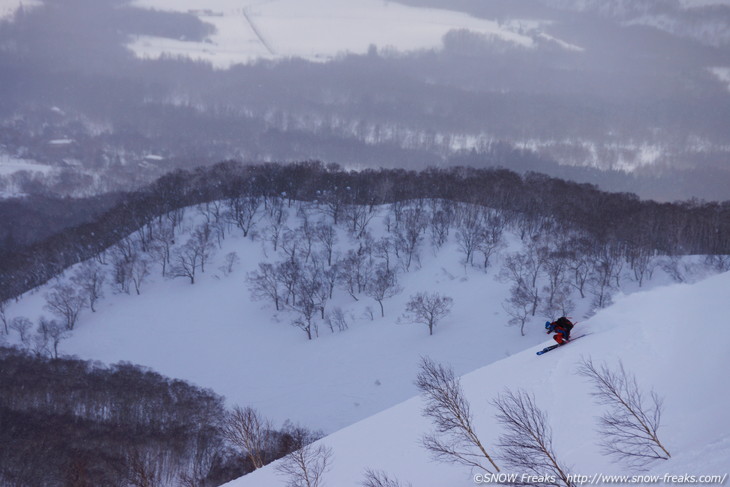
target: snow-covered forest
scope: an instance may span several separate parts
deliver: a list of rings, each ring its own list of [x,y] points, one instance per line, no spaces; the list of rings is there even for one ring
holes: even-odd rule
[[[112,455],[127,473],[144,465],[164,485],[175,485],[185,474],[207,483],[229,471],[241,474],[290,452],[297,441],[308,443],[418,394],[414,382],[421,356],[447,363],[460,375],[537,345],[544,339],[541,323],[565,314],[579,321],[601,315],[617,298],[670,283],[689,283],[728,270],[725,205],[662,205],[534,174],[523,177],[505,170],[460,169],[414,173],[392,170],[349,172],[312,162],[285,166],[222,164],[209,170],[171,175],[122,202],[93,224],[85,224],[10,260],[3,274],[21,285],[1,305],[2,338],[54,369],[60,356],[124,363],[110,369],[68,364],[80,374],[108,374],[112,385],[119,375],[153,381],[149,371],[127,364],[131,361],[224,395],[188,388],[209,429],[173,438],[183,446],[173,453],[165,443],[134,441]],[[85,419],[93,424],[158,424],[167,435],[177,420],[160,419],[143,404],[169,403],[173,411],[183,399],[159,376],[133,421],[116,419],[117,399],[107,393],[80,410],[54,405],[69,403],[60,390],[42,384],[3,405],[15,414],[22,411]],[[271,435],[257,460],[250,457],[250,449],[226,437],[226,423],[238,413],[259,414]],[[58,477],[64,466],[50,465],[27,475]],[[61,394],[49,404],[38,400],[37,394]],[[110,466],[93,462],[86,467],[106,471]],[[11,353],[5,358],[11,365],[22,358]],[[28,449],[33,450],[34,435],[27,437]]]

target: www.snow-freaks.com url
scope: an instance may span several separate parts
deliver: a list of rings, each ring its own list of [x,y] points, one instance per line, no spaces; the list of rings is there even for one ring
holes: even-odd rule
[[[692,475],[688,474],[680,475],[673,474],[655,475],[611,475],[596,473],[592,475],[569,474],[567,481],[575,485],[628,484],[683,484],[724,485],[728,477],[727,473],[720,475]],[[476,474],[473,481],[477,484],[491,484],[560,483],[560,478],[548,476],[538,476],[530,474]]]

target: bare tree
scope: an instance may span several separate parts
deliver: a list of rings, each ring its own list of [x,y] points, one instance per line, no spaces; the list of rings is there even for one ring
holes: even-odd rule
[[[275,275],[277,282],[282,286],[282,291],[286,292],[284,301],[287,306],[296,300],[297,287],[301,278],[302,270],[300,262],[297,260],[294,261],[287,259],[276,265],[275,270]]]
[[[545,275],[547,279],[547,284],[542,288],[545,293],[545,297],[542,309],[550,312],[545,313],[553,317],[556,304],[555,301],[562,289],[564,289],[567,281],[566,272],[567,274],[569,254],[561,249],[557,250],[549,251],[543,267]]]
[[[315,229],[309,222],[305,212],[303,212],[303,223],[297,228],[296,232],[300,237],[302,241],[303,262],[307,263],[312,253],[315,237]]]
[[[338,225],[339,217],[342,212],[342,208],[345,203],[345,199],[343,193],[339,188],[336,187],[332,190],[324,191],[322,195],[322,201],[325,207],[325,212],[332,217],[334,225]]]
[[[38,357],[45,357],[46,355],[51,356],[51,353],[49,347],[49,338],[47,334],[42,333],[40,329],[38,329],[35,334],[33,334],[29,343],[28,350],[35,354]]]
[[[119,247],[112,248],[113,284],[115,287],[115,292],[121,292],[129,294],[131,281],[131,266],[134,258],[136,257],[136,253],[126,254],[119,250]]]
[[[440,248],[445,244],[448,239],[450,229],[453,217],[453,210],[451,206],[451,202],[446,202],[439,200],[440,208],[433,208],[430,224],[431,242],[436,249]]]
[[[318,302],[318,298],[322,295],[318,291],[322,284],[315,280],[303,278],[298,281],[296,288],[296,296],[288,306],[298,314],[292,325],[306,332],[308,340],[312,340],[314,336],[318,336],[318,329],[316,319],[316,314],[324,309],[322,304]]]
[[[393,268],[391,264],[391,260],[393,259],[394,245],[393,239],[388,237],[383,237],[373,243],[373,254],[377,257],[381,259],[387,270],[391,270]]]
[[[591,273],[591,263],[590,259],[586,254],[579,250],[573,250],[571,253],[571,257],[568,263],[568,270],[572,275],[571,286],[575,287],[579,292],[581,298],[585,298],[585,288]]]
[[[404,269],[408,271],[414,259],[418,262],[419,258],[418,250],[423,239],[423,234],[427,225],[427,221],[422,209],[418,208],[416,209],[409,209],[404,211],[399,225],[396,230],[396,247]]]
[[[460,248],[465,255],[464,265],[473,265],[473,256],[481,242],[484,235],[485,229],[483,225],[483,215],[479,208],[470,206],[461,220],[458,228],[456,232],[456,240]]]
[[[608,407],[607,412],[600,418],[599,429],[602,439],[602,446],[605,453],[634,467],[644,467],[653,461],[660,459],[668,460],[671,456],[658,437],[658,430],[661,424],[662,400],[654,391],[650,391],[650,400],[646,400],[640,389],[635,376],[629,374],[621,362],[617,371],[612,370],[605,364],[597,366],[589,359],[583,359],[578,370],[579,374],[589,379],[595,388],[593,395],[598,403]]]
[[[411,483],[405,484],[401,483],[398,479],[390,477],[386,472],[372,470],[368,468],[365,472],[365,480],[359,484],[363,487],[412,487]]]
[[[161,459],[155,458],[150,454],[144,454],[135,449],[134,452],[128,455],[126,460],[127,466],[127,479],[130,485],[134,487],[157,487],[162,485]]]
[[[2,323],[4,327],[4,331],[6,335],[9,334],[9,320],[6,313],[7,305],[8,301],[2,300],[0,298],[0,323]]]
[[[270,447],[272,427],[270,422],[257,411],[250,407],[242,408],[238,406],[226,415],[223,426],[223,433],[226,440],[250,459],[255,469],[263,467],[266,461],[266,451]]]
[[[424,324],[428,327],[430,335],[433,335],[433,330],[439,321],[449,314],[453,303],[453,299],[436,293],[428,293],[422,292],[412,296],[406,306],[406,311],[404,314],[404,318],[413,323],[419,323]]]
[[[18,333],[21,344],[27,349],[30,347],[30,341],[31,339],[30,330],[32,326],[32,322],[28,318],[24,317],[14,317],[11,321],[9,326],[11,330],[14,330]]]
[[[384,313],[383,300],[397,295],[403,289],[398,286],[397,276],[394,270],[388,270],[385,265],[381,265],[380,267],[376,268],[371,280],[368,283],[365,289],[365,293],[377,301],[380,307],[381,313],[381,317],[384,317]]]
[[[175,232],[174,225],[165,220],[161,220],[155,225],[154,240],[151,246],[151,254],[160,262],[162,274],[164,277],[167,273],[167,267],[170,263],[172,254],[172,247],[175,241]]]
[[[420,369],[415,384],[424,396],[425,406],[421,414],[431,420],[437,432],[424,436],[422,444],[437,460],[464,465],[490,473],[501,471],[481,442],[473,427],[469,403],[465,397],[459,381],[451,368],[436,363],[425,357],[421,359]]]
[[[347,319],[341,307],[335,307],[325,315],[325,321],[328,325],[332,333],[334,333],[336,327],[338,331],[343,331],[348,329]]]
[[[215,247],[211,239],[212,237],[212,228],[206,223],[201,224],[193,232],[191,240],[198,250],[200,267],[201,272],[205,273],[205,264],[213,255],[215,251]]]
[[[189,277],[191,285],[195,283],[196,272],[201,265],[202,253],[204,250],[196,239],[191,238],[184,245],[173,252],[173,263],[168,274],[172,277]]]
[[[541,479],[535,482],[523,481],[523,485],[549,485],[570,487],[574,485],[567,472],[567,467],[558,460],[552,444],[552,431],[548,423],[547,415],[537,407],[534,396],[523,391],[513,392],[508,390],[503,394],[499,395],[492,403],[498,410],[497,417],[498,422],[504,426],[505,432],[499,437],[500,459],[507,465],[517,471],[528,472],[532,473],[536,479]]]
[[[571,314],[575,308],[575,304],[571,297],[571,288],[569,284],[565,284],[560,288],[558,289],[553,297],[552,306],[542,306],[542,312],[547,316],[567,316]]]
[[[341,277],[341,265],[339,259],[332,263],[326,268],[323,267],[324,259],[315,259],[320,268],[320,274],[324,287],[327,291],[328,300],[332,298],[334,290]]]
[[[524,336],[524,327],[530,315],[533,303],[533,299],[532,296],[526,293],[524,288],[520,286],[512,286],[510,290],[511,293],[509,298],[503,303],[503,309],[507,312],[510,317],[508,324],[511,326],[519,326],[521,335]]]
[[[594,296],[592,303],[596,309],[604,308],[612,303],[612,298],[611,296],[613,289],[612,279],[613,275],[613,259],[600,259],[594,262],[592,273],[588,279],[589,292]]]
[[[271,243],[275,252],[278,250],[278,247],[281,240],[282,233],[286,227],[285,223],[287,216],[287,212],[281,208],[279,211],[274,211],[272,216],[270,225],[267,230],[268,235],[268,239]]]
[[[261,199],[257,197],[240,195],[229,199],[227,203],[228,207],[228,211],[227,215],[230,221],[238,226],[242,231],[246,238],[253,227],[255,217],[258,209],[261,203]]]
[[[233,271],[234,266],[236,266],[240,261],[238,254],[234,251],[226,254],[224,260],[224,264],[219,267],[219,268],[223,273],[226,276],[230,275]]]
[[[365,288],[366,283],[369,282],[369,277],[371,269],[369,265],[364,252],[360,249],[356,251],[352,249],[348,251],[347,256],[340,262],[340,276],[345,285],[346,289],[351,296],[357,301],[357,294],[361,293]]]
[[[77,293],[73,286],[66,284],[58,284],[52,288],[52,291],[46,294],[46,303],[45,308],[62,319],[67,329],[72,331],[77,321],[80,313],[86,305],[86,299]]]
[[[276,268],[271,263],[259,263],[259,270],[248,274],[247,277],[251,294],[254,299],[269,298],[274,302],[276,310],[279,311],[280,307],[281,292]]]
[[[106,274],[100,265],[96,262],[90,260],[82,264],[71,279],[79,288],[87,300],[91,311],[95,313],[95,305],[97,301],[103,297],[103,285],[106,279]]]
[[[165,215],[173,229],[176,228],[180,229],[182,226],[184,220],[186,209],[185,207],[181,207],[170,211]]]
[[[281,236],[280,243],[281,249],[288,258],[293,261],[297,260],[300,245],[302,244],[302,238],[298,231],[286,228]]]
[[[53,358],[58,358],[58,347],[61,341],[68,338],[70,336],[70,332],[60,323],[55,320],[48,320],[42,317],[39,321],[38,329],[37,333],[42,336],[45,343],[52,347],[52,354]]]
[[[483,270],[486,272],[490,264],[491,258],[505,245],[503,241],[503,233],[506,225],[506,221],[501,215],[492,215],[488,217],[482,236],[478,243],[477,248],[482,254],[483,258]]]
[[[362,237],[370,221],[374,218],[375,214],[372,207],[367,205],[353,204],[349,204],[344,207],[345,217],[349,220],[348,228],[352,236],[358,239]]]
[[[327,259],[327,263],[330,267],[332,264],[332,258],[335,244],[337,243],[337,237],[336,230],[333,225],[330,225],[323,222],[318,222],[314,228],[314,238],[321,243],[326,253]]]
[[[310,443],[287,455],[276,467],[276,471],[280,474],[287,477],[287,487],[321,487],[324,485],[323,478],[331,463],[333,454],[332,449],[323,445],[315,445]]]
[[[117,258],[127,262],[131,261],[134,255],[138,250],[138,243],[132,238],[128,236],[119,240],[111,249],[112,254],[116,256]]]
[[[150,267],[149,260],[145,257],[141,256],[137,256],[131,264],[130,273],[131,271],[131,280],[134,285],[136,294],[140,295],[141,286],[150,274]]]
[[[527,252],[523,253],[515,253],[507,257],[500,273],[500,277],[508,279],[512,281],[514,286],[518,287],[520,295],[529,296],[531,301],[531,313],[534,317],[540,302],[540,296],[538,282],[538,278],[542,269],[543,261],[538,251],[534,248],[529,248]]]

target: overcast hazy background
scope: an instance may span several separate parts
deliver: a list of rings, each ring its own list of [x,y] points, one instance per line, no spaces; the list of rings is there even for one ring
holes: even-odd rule
[[[4,197],[26,194],[93,195],[136,187],[176,168],[191,168],[230,159],[255,162],[317,159],[349,168],[378,167],[420,168],[451,165],[502,166],[519,171],[532,170],[592,183],[609,190],[635,192],[644,198],[726,200],[730,183],[730,6],[718,1],[593,0],[351,0],[276,0],[265,2],[138,0],[0,0],[0,191]]]

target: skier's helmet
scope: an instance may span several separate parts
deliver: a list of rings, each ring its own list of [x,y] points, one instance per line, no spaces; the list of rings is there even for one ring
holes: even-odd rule
[[[549,329],[551,325],[551,322],[550,321],[546,321],[545,326],[546,329]]]

